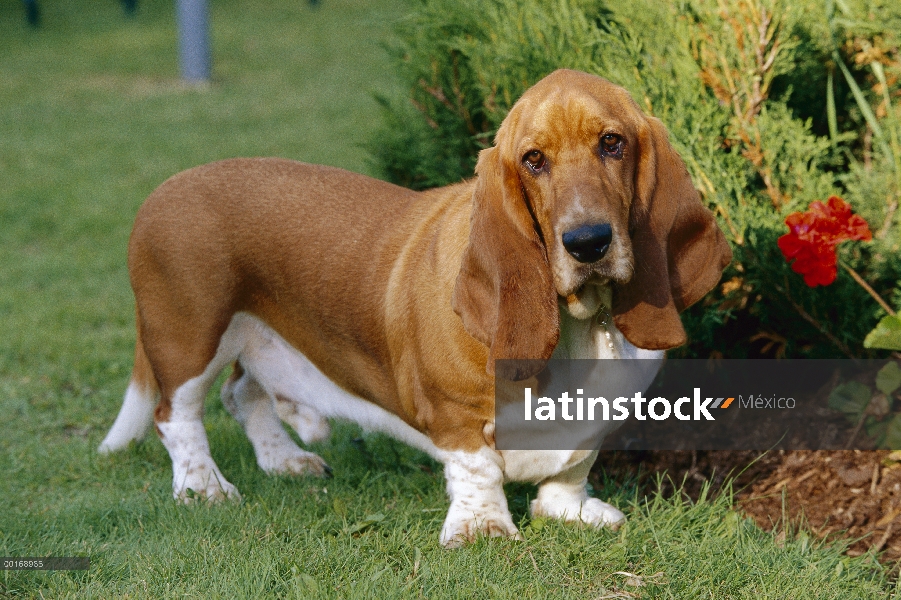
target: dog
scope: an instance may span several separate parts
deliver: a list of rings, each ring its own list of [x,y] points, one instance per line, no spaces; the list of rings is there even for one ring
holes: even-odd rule
[[[626,518],[617,508],[586,495],[586,480],[597,451],[497,451],[494,446],[494,374],[498,359],[527,359],[532,368],[498,368],[498,376],[518,380],[530,377],[550,358],[643,358],[662,361],[663,351],[687,341],[678,313],[716,286],[732,253],[711,212],[703,204],[661,121],[644,115],[625,90],[597,76],[561,69],[540,80],[516,102],[498,130],[494,146],[479,152],[475,179],[420,193],[340,169],[277,159],[229,159],[188,170],[164,182],[139,209],[129,245],[128,264],[136,302],[137,339],[133,372],[120,413],[99,451],[110,452],[142,438],[153,422],[173,464],[173,494],[177,500],[239,498],[212,458],[202,422],[204,395],[222,369],[235,365],[220,394],[251,440],[260,467],[268,473],[325,475],[331,471],[320,457],[297,446],[280,424],[285,420],[306,444],[329,437],[329,418],[346,418],[404,441],[443,462],[450,504],[439,538],[444,547],[456,547],[481,535],[519,538],[501,485],[508,479],[538,483],[531,514],[614,528]]]

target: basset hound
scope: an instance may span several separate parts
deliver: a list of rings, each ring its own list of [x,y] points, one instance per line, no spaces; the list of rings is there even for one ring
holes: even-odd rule
[[[211,457],[202,419],[205,394],[221,370],[235,364],[221,391],[223,402],[246,430],[261,468],[270,473],[323,474],[331,471],[320,457],[299,447],[280,425],[284,419],[306,444],[329,437],[328,418],[345,418],[402,440],[443,462],[450,504],[439,540],[450,548],[480,535],[518,537],[502,487],[505,480],[529,480],[539,485],[531,513],[599,526],[620,524],[624,513],[586,494],[586,478],[596,451],[497,451],[493,445],[495,360],[509,358],[662,358],[663,352],[687,341],[678,313],[715,287],[732,253],[713,215],[702,203],[660,120],[645,116],[625,90],[595,75],[560,69],[535,84],[517,101],[497,132],[496,145],[480,152],[474,180],[420,193],[340,169],[270,158],[225,160],[178,173],[152,193],[137,213],[127,260],[136,301],[137,338],[134,368],[121,411],[99,450],[110,452],[142,438],[153,423],[172,460],[174,496],[179,499],[240,497]],[[607,306],[613,318],[605,327],[594,317]],[[514,370],[497,375],[520,380],[535,373]]]

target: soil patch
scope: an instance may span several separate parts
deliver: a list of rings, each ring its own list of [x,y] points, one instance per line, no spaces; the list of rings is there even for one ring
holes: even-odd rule
[[[714,493],[720,492],[726,480],[732,478],[737,507],[751,517],[765,530],[781,527],[787,518],[793,530],[802,527],[820,538],[844,537],[853,540],[848,550],[849,555],[859,555],[871,548],[881,553],[881,561],[890,562],[901,559],[901,453],[853,450],[849,451],[779,451],[761,456],[756,451],[602,452],[590,480],[595,488],[603,488],[605,477],[616,482],[634,481],[641,493],[651,493],[657,489],[660,474],[666,473],[660,483],[664,492],[671,494],[678,490],[695,500],[706,485]]]

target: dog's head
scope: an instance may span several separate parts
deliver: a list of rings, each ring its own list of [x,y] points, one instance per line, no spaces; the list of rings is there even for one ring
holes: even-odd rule
[[[616,326],[634,346],[649,349],[667,349],[683,344],[687,339],[678,314],[715,286],[732,253],[711,212],[703,205],[682,162],[669,143],[666,130],[657,119],[645,116],[624,89],[594,75],[559,69],[533,86],[516,102],[498,131],[495,146],[480,152],[470,235],[453,296],[453,305],[469,333],[490,347],[488,371],[493,372],[495,360],[507,358],[548,360],[559,337],[559,305],[581,320],[593,316],[600,307],[599,285],[613,288],[613,313]],[[534,370],[528,368],[501,374],[514,380],[530,376]]]

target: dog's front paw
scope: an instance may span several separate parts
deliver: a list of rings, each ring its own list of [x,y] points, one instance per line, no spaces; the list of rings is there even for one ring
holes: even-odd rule
[[[317,454],[305,451],[299,448],[278,447],[270,450],[258,452],[258,465],[266,472],[270,474],[291,475],[306,475],[331,476],[332,470],[328,464]]]
[[[578,521],[597,528],[607,527],[615,531],[624,523],[626,519],[625,514],[613,506],[598,499],[594,498],[589,498],[582,504]]]
[[[182,474],[176,474],[173,481],[173,495],[175,499],[186,504],[201,500],[214,503],[226,500],[240,500],[241,496],[236,487],[227,481],[215,466],[200,465],[189,465]]]
[[[618,529],[626,520],[625,515],[615,507],[596,498],[579,498],[565,499],[557,497],[555,502],[539,499],[533,500],[531,504],[531,516],[541,516],[555,518],[568,522],[580,523],[597,528],[607,527],[613,530]]]
[[[475,541],[478,536],[497,537],[505,537],[519,540],[523,539],[517,528],[514,524],[508,511],[498,509],[493,511],[486,509],[476,511],[463,507],[456,507],[452,504],[440,534],[440,544],[446,548],[457,548],[467,543]]]

